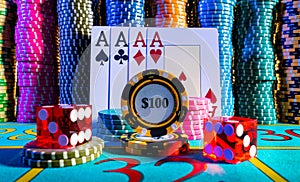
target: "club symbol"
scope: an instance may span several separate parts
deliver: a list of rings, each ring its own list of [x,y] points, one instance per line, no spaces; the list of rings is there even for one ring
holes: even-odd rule
[[[120,61],[119,64],[123,64],[123,61],[127,61],[128,59],[128,55],[125,55],[125,53],[123,49],[120,49],[118,52],[118,54],[114,56],[114,58],[116,61]]]

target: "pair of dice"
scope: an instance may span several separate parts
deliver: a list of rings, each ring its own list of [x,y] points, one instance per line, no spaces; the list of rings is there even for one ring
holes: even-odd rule
[[[55,149],[64,148],[73,148],[79,145],[91,140],[92,136],[92,109],[91,105],[87,105],[83,104],[79,105],[59,104],[61,105],[54,105],[37,107],[36,112],[37,135],[36,146],[39,148],[51,148],[49,149],[57,148]]]
[[[207,119],[204,123],[204,143],[203,156],[204,156],[215,161],[224,161],[228,163],[236,163],[247,160],[256,156],[257,152],[257,120],[255,119],[236,117],[215,117]]]

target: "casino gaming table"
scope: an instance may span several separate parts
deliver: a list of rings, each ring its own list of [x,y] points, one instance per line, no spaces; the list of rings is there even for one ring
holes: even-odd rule
[[[161,158],[142,157],[126,154],[123,148],[119,147],[105,147],[101,156],[93,161],[72,167],[56,168],[32,168],[25,166],[21,161],[22,148],[27,143],[35,139],[36,133],[36,124],[21,124],[9,122],[0,124],[0,177],[1,181],[68,181],[163,181],[299,181],[300,173],[299,165],[300,163],[300,125],[281,124],[273,125],[258,125],[258,150],[256,158],[236,164],[216,163],[208,160],[202,156],[202,146],[201,141],[190,141],[191,147],[191,151],[186,154]]]

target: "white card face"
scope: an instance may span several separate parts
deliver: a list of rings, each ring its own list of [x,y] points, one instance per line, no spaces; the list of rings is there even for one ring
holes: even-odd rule
[[[161,39],[159,30],[158,30],[154,28],[148,28],[147,35],[147,67],[146,65],[147,70],[152,69],[164,69],[164,47],[163,43]]]
[[[101,27],[101,29],[97,27],[93,27],[91,41],[91,59],[90,82],[90,102],[93,106],[93,119],[97,118],[97,111],[108,108],[109,84],[109,73],[110,51],[110,27]]]
[[[178,45],[180,46],[165,46],[165,69],[173,74],[179,79],[186,89],[188,93],[189,96],[195,96],[200,97],[201,94],[200,89],[200,46],[182,46]]]
[[[129,40],[130,38],[129,45],[129,79],[133,77],[135,75],[145,70],[146,70],[147,52],[147,29],[143,28],[131,28],[130,31]]]
[[[196,46],[200,47],[200,54],[190,51],[191,54],[195,53],[195,55],[189,55],[190,59],[194,60],[200,55],[199,63],[200,65],[200,74],[201,81],[196,83],[193,87],[188,88],[188,90],[194,90],[188,94],[198,94],[199,90],[193,88],[200,88],[200,96],[204,97],[210,93],[215,96],[212,100],[214,108],[218,108],[215,111],[215,115],[221,115],[221,96],[219,62],[218,33],[216,29],[208,28],[195,28],[191,29],[179,28],[148,28],[148,38],[155,34],[152,32],[158,32],[164,48],[171,46],[177,46],[181,47],[186,46]],[[179,59],[174,59],[174,64],[179,65],[194,64],[185,60],[183,61]],[[168,68],[172,69],[171,72],[176,72],[174,68],[176,66],[168,66]],[[194,78],[194,74],[200,75],[190,71],[190,75]],[[167,58],[172,54],[177,54],[176,52],[172,53],[168,52]],[[169,65],[165,63],[163,67]],[[164,70],[169,71],[166,67]],[[149,39],[148,42],[152,42]],[[166,60],[163,61],[166,62]]]
[[[111,50],[110,73],[110,87],[109,89],[110,93],[109,100],[109,104],[108,108],[119,108],[121,107],[120,102],[121,104],[121,97],[123,90],[129,79],[128,74],[128,70],[129,50],[128,45],[129,47],[129,28],[127,27],[119,27],[117,28],[112,28],[111,31]]]

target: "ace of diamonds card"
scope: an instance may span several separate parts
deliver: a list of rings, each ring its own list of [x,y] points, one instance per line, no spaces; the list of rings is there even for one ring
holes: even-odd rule
[[[212,29],[194,28],[190,29],[186,28],[151,28],[129,27],[98,27],[92,28],[91,57],[90,84],[90,102],[93,106],[95,116],[99,110],[107,109],[120,108],[121,95],[125,86],[130,79],[138,73],[148,69],[161,69],[170,72],[178,78],[182,83],[190,96],[207,97],[211,99],[215,115],[221,115],[220,104],[221,97],[218,52],[218,35],[216,29]]]

